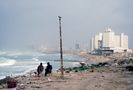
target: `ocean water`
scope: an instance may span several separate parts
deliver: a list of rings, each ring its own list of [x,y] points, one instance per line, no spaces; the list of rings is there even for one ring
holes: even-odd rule
[[[59,69],[60,67],[60,54],[58,53],[51,54],[47,54],[36,52],[17,52],[13,51],[3,52],[0,51],[0,78],[4,78],[6,76],[13,76],[25,74],[31,71],[32,70],[36,70],[37,66],[42,62],[45,67],[46,65],[47,64],[45,63],[50,62],[53,67],[53,69],[54,71]],[[64,67],[70,67],[79,65],[79,62],[84,61],[84,58],[79,57],[79,56],[68,54],[64,54],[63,57],[64,63]]]

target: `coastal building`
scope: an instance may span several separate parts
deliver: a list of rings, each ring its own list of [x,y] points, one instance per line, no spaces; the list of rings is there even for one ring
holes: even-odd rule
[[[79,44],[75,44],[75,49],[78,50],[80,49],[80,45]]]
[[[114,34],[116,33],[112,31],[111,28],[109,28],[102,33],[97,33],[99,34],[94,35],[94,37],[92,37],[91,42],[91,51],[98,50],[105,51],[109,52],[108,51],[114,52],[112,53],[117,52],[124,52],[129,50],[128,47],[128,36],[123,33],[119,34]]]

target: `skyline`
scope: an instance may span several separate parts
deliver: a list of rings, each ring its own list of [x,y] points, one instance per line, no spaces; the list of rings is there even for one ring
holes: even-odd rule
[[[100,33],[95,35],[96,36],[92,37],[91,42],[91,51],[100,50],[102,51],[100,52],[103,52],[107,50],[111,53],[116,52],[126,52],[124,51],[130,52],[131,51],[128,47],[128,36],[123,33],[117,34],[110,29],[112,28],[109,28],[103,32]]]
[[[59,45],[59,27],[58,16],[62,16],[62,24],[63,42],[63,46],[69,48],[74,48],[76,43],[78,43],[81,47],[82,48],[89,48],[90,42],[91,37],[97,33],[102,32],[110,26],[113,31],[117,33],[125,33],[129,38],[129,48],[133,48],[132,44],[133,44],[132,38],[133,36],[132,28],[133,28],[132,22],[133,12],[130,11],[133,7],[133,1],[129,0],[114,0],[116,1],[108,0],[86,0],[82,1],[78,0],[58,0],[54,1],[50,0],[49,1],[45,0],[38,0],[40,1],[32,0],[24,0],[20,1],[16,0],[9,1],[11,0],[1,0],[0,3],[0,50],[3,49],[17,49],[26,48],[30,46],[43,46],[41,45],[48,47],[58,47]]]

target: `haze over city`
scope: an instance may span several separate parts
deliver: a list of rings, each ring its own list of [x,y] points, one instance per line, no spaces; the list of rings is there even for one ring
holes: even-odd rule
[[[90,43],[90,38],[94,35],[99,32],[102,32],[109,27],[116,33],[125,33],[129,38],[129,48],[133,48],[132,44],[133,44],[132,36],[133,32],[132,31],[133,27],[132,22],[133,24],[133,13],[131,9],[133,8],[133,1],[131,0],[38,0],[40,1],[34,0],[0,0],[0,49],[19,49],[26,48],[32,46],[37,46],[52,47],[54,48],[59,46],[59,27],[58,16],[62,16],[62,22],[63,42],[63,46],[67,48],[73,48],[77,42],[81,47],[82,48],[87,48],[88,50]]]

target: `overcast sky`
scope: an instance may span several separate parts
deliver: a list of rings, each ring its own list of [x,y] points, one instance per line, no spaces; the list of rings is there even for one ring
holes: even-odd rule
[[[75,45],[75,43],[79,43],[81,47],[85,48],[89,48],[90,40],[90,39],[95,33],[99,32],[103,32],[109,25],[112,29],[112,30],[118,34],[123,32],[129,36],[129,47],[133,49],[133,31],[132,33],[133,25],[133,0],[0,0],[0,49],[16,49],[28,47],[33,46],[57,47],[59,46],[59,29],[58,16],[62,16],[62,22],[63,42],[63,46],[69,48],[73,48]]]

